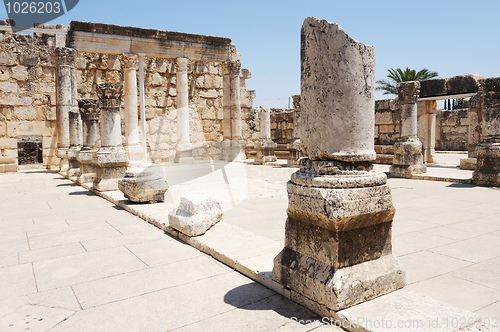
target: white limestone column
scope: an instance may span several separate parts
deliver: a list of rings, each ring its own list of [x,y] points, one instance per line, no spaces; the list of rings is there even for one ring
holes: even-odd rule
[[[290,167],[299,167],[299,159],[304,156],[301,149],[300,132],[300,126],[301,110],[300,106],[301,96],[299,95],[292,95],[293,104],[294,108],[293,123],[294,127],[293,128],[293,133],[294,137],[293,141],[286,145],[289,152],[289,157],[286,164]]]
[[[79,184],[93,182],[96,175],[96,169],[93,160],[94,154],[97,152],[99,140],[99,114],[98,99],[80,99],[78,102],[80,112],[83,123],[83,144],[82,148],[79,152],[77,158],[79,162],[80,171],[78,177]]]
[[[60,172],[65,172],[69,169],[67,153],[70,146],[70,123],[69,114],[73,106],[72,101],[73,97],[72,90],[72,76],[71,71],[73,67],[75,59],[76,51],[70,48],[63,47],[55,49],[56,65],[56,113],[57,135],[58,139],[57,148],[58,146],[57,154],[60,159],[61,157],[60,168]]]
[[[417,106],[418,96],[420,92],[420,82],[412,81],[397,84],[399,110],[401,119],[401,136],[398,141],[394,145],[394,156],[393,163],[390,168],[391,175],[397,177],[404,177],[408,178],[415,174],[425,173],[426,169],[422,152],[422,143],[418,137],[418,111]]]
[[[271,122],[270,113],[271,113],[269,108],[261,108],[261,112],[260,113],[261,117],[260,122],[260,138],[270,140],[271,138]]]
[[[190,128],[189,123],[190,119],[189,112],[189,91],[188,70],[189,58],[177,58],[176,61],[177,69],[176,73],[177,97],[176,101],[177,103],[177,135],[178,139],[176,147],[176,155],[174,161],[177,162],[192,162],[192,150],[194,147],[190,140]]]
[[[192,148],[192,145],[190,141],[189,112],[189,93],[188,70],[188,58],[177,58],[177,70],[176,75],[177,83],[177,112],[178,140],[177,147],[182,148],[187,147]]]
[[[232,140],[242,140],[242,130],[240,90],[240,77],[241,65],[240,61],[231,61],[227,63],[228,67],[230,82],[230,88],[231,94],[230,99],[231,115],[232,121],[231,128],[231,132]]]
[[[97,93],[99,97],[100,121],[101,147],[94,155],[92,161],[96,168],[96,176],[93,182],[93,188],[99,191],[105,191],[118,190],[118,182],[125,174],[129,161],[128,156],[122,145],[121,124],[120,112],[123,89],[123,82],[97,83]]]
[[[143,165],[148,165],[147,158],[147,135],[146,126],[145,103],[145,93],[144,84],[145,80],[144,69],[144,58],[145,54],[139,52],[138,56],[139,62],[139,93],[140,115],[140,125],[142,137],[141,138],[142,160]]]
[[[234,60],[230,61],[226,61],[223,66],[223,105],[224,109],[223,130],[224,141],[222,143],[222,150],[221,159],[228,161],[239,160],[243,160],[246,158],[244,149],[245,149],[245,142],[242,138],[242,122],[241,117],[242,113],[241,109],[240,88],[240,80],[241,64],[239,60]]]
[[[271,110],[268,108],[260,108],[260,139],[256,142],[255,147],[256,153],[255,162],[261,164],[269,162],[273,162],[277,161],[277,156],[276,158],[275,152],[277,144],[272,141],[271,136],[271,120],[270,116]]]
[[[123,54],[124,68],[124,103],[125,137],[125,148],[129,157],[130,162],[129,167],[139,167],[142,163],[142,151],[139,140],[138,102],[137,79],[137,74],[135,60],[136,62],[137,57],[132,55],[127,55]]]
[[[425,162],[431,163],[435,162],[434,156],[435,152],[436,131],[435,133],[436,121],[437,100],[432,100],[430,101],[426,101],[427,130],[426,143],[424,149],[425,157]]]
[[[417,103],[420,86],[420,82],[405,82],[398,84],[398,99],[401,117],[401,138],[403,139],[417,136]]]

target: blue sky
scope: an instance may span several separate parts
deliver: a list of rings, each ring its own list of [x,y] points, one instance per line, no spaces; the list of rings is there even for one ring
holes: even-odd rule
[[[395,67],[420,69],[425,68],[438,72],[443,77],[474,73],[489,77],[500,76],[500,0],[487,0],[464,1],[460,0],[384,1],[345,0],[315,1],[260,1],[202,1],[194,0],[158,1],[146,0],[138,1],[80,0],[79,4],[70,12],[51,22],[68,25],[71,20],[78,20],[226,37],[230,37],[242,55],[242,67],[251,69],[253,77],[247,81],[247,88],[257,90],[253,106],[274,107],[287,107],[289,96],[300,93],[300,30],[303,20],[309,15],[340,24],[349,35],[359,41],[376,47],[376,79],[384,79],[388,68]],[[376,99],[387,98],[377,91]],[[6,17],[5,8],[2,7],[2,15]]]

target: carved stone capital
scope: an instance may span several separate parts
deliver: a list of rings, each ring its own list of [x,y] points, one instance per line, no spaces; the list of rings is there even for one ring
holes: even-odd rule
[[[106,82],[102,83],[98,83],[96,86],[96,91],[98,95],[99,99],[99,108],[115,108],[121,106],[121,100],[123,92],[123,82]]]
[[[99,116],[100,110],[98,106],[98,100],[96,99],[79,99],[78,101],[78,105],[82,118],[82,120],[86,121],[99,120]]]
[[[399,103],[406,104],[412,104],[417,103],[419,94],[420,92],[420,82],[416,81],[411,81],[407,82],[402,82],[397,84],[398,97]]]
[[[176,59],[177,72],[186,72],[188,71],[189,59],[187,58],[180,57]]]
[[[135,69],[137,67],[138,57],[137,55],[133,54],[127,54],[123,53],[122,56],[124,68],[131,68]]]
[[[227,75],[234,76],[238,76],[240,75],[241,67],[241,62],[239,61],[226,61],[224,64],[224,74]]]
[[[55,50],[56,60],[56,64],[59,66],[64,65],[73,66],[75,62],[76,52],[76,50],[72,48],[64,47],[57,47]]]

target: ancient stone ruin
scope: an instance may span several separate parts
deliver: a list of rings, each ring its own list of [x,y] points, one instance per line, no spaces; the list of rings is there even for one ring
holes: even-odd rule
[[[330,310],[337,311],[391,292],[404,286],[404,270],[392,254],[391,239],[391,229],[394,210],[391,193],[386,183],[386,174],[374,172],[372,163],[375,159],[374,142],[374,83],[375,49],[353,39],[337,24],[310,17],[304,21],[301,32],[301,141],[308,156],[300,160],[300,169],[292,175],[287,185],[289,203],[287,213],[285,247],[275,259],[272,278],[306,302],[319,304]],[[324,139],[335,136],[339,139]]]

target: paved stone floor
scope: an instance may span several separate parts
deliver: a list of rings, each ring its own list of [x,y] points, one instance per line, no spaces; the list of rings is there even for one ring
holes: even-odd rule
[[[292,317],[307,320],[320,319],[309,311],[245,277],[201,252],[173,238],[162,231],[57,174],[38,171],[27,171],[14,174],[0,174],[0,331],[118,331],[232,331],[238,329],[246,331],[276,330],[281,331],[322,329],[339,330],[330,326],[320,325],[318,320],[306,325],[299,325]],[[393,231],[393,251],[407,270],[407,288],[461,308],[469,310],[482,317],[499,317],[500,310],[500,190],[450,182],[397,179],[389,179],[396,210]],[[274,255],[282,248],[287,202],[285,184],[294,169],[278,167],[227,164],[223,172],[188,171],[184,168],[164,167],[171,185],[163,204],[129,205],[159,220],[165,220],[168,212],[177,204],[180,194],[185,190],[200,189],[218,196],[225,211],[223,220],[199,240],[219,247],[221,251],[237,255],[243,262],[262,261],[268,268],[260,270],[269,273]],[[120,192],[114,192],[117,198],[125,201]]]

